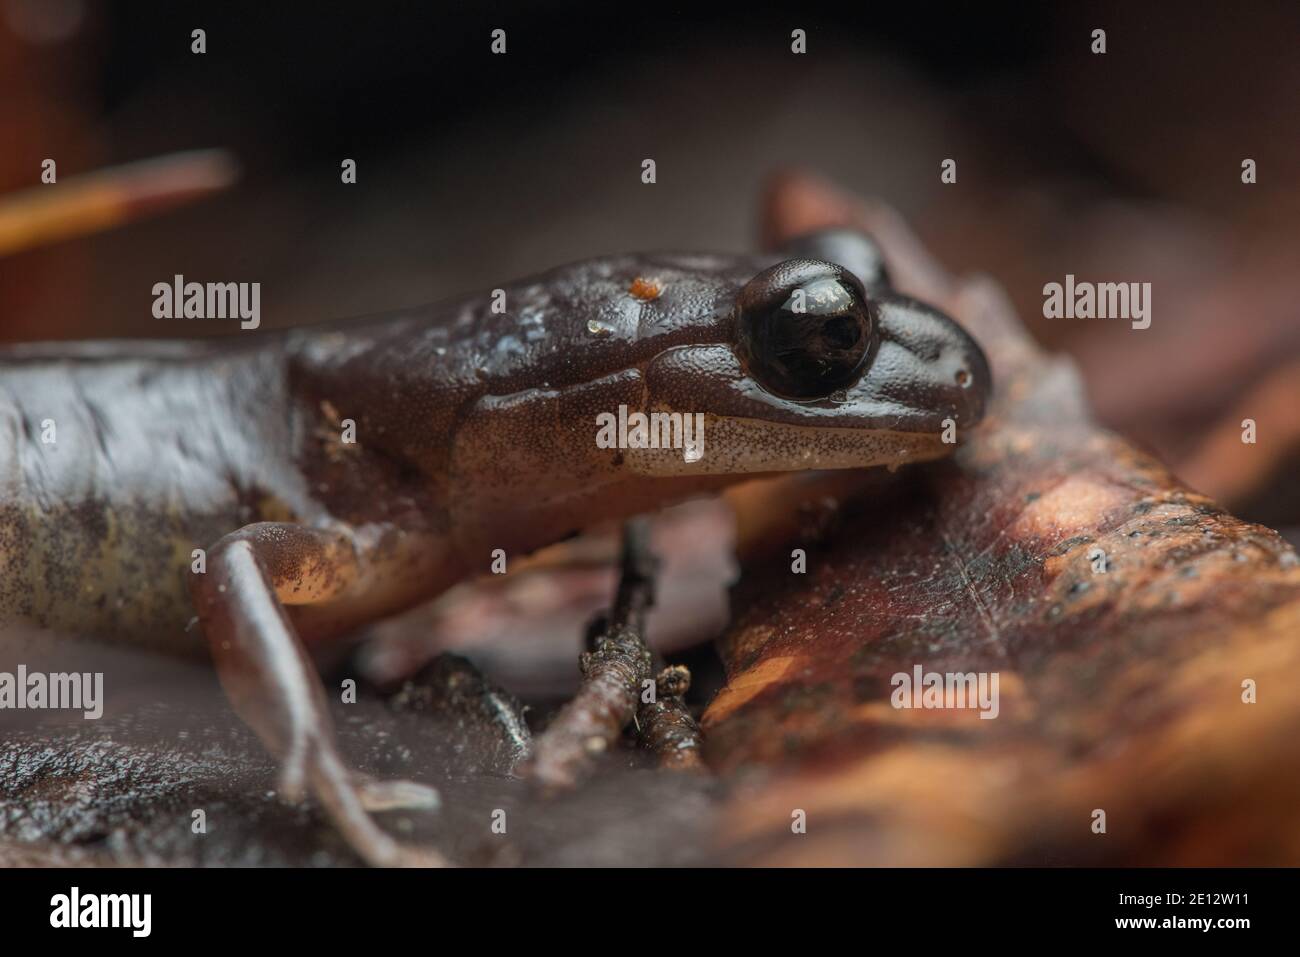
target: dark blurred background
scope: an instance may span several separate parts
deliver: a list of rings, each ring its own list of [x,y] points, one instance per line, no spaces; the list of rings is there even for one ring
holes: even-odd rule
[[[262,281],[263,324],[286,325],[400,307],[465,292],[588,255],[649,248],[741,250],[753,246],[761,183],[779,167],[802,166],[899,207],[949,267],[991,273],[1004,283],[1036,337],[1078,359],[1100,418],[1162,454],[1191,482],[1242,513],[1295,533],[1300,439],[1300,188],[1299,5],[1026,5],[794,5],[768,12],[749,5],[475,4],[472,10],[415,1],[356,4],[179,3],[0,0],[0,195],[38,187],[42,159],[56,158],[60,180],[124,162],[207,146],[230,150],[242,169],[238,183],[214,197],[107,231],[0,257],[0,337],[7,340],[186,334],[196,329],[151,318],[152,285],[177,273],[200,280]],[[1151,281],[1154,324],[1140,333],[1121,321],[1043,320],[1042,286],[1070,274],[1096,281]],[[1258,420],[1259,444],[1243,456],[1238,423],[1246,414]],[[489,53],[490,31],[507,30],[508,54]],[[808,54],[790,53],[790,30],[807,30]],[[339,182],[343,158],[358,162],[357,185]],[[958,160],[957,184],[939,182],[944,158]],[[1107,54],[1090,53],[1092,29],[1107,30]],[[656,159],[658,183],[641,184],[640,162]],[[207,54],[190,53],[192,29],[206,30]],[[1258,163],[1258,183],[1241,184],[1242,159]]]

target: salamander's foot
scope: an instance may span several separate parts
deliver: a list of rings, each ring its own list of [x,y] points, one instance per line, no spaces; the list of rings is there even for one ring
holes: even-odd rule
[[[207,572],[191,577],[191,591],[223,686],[235,709],[282,764],[281,791],[288,800],[300,800],[309,795],[319,803],[350,847],[365,861],[375,866],[443,866],[447,861],[433,849],[403,847],[371,819],[370,808],[436,804],[436,791],[410,782],[374,781],[354,774],[338,751],[322,684],[285,610],[284,599],[304,604],[330,597],[356,574],[356,553],[350,541],[335,533],[289,525],[258,524],[226,537],[209,551]]]
[[[281,780],[282,796],[291,801],[298,801],[309,795],[321,804],[331,820],[355,852],[371,865],[394,867],[442,867],[449,863],[434,849],[405,847],[392,838],[375,823],[368,812],[398,809],[429,809],[438,807],[439,799],[435,789],[414,782],[399,780],[377,780],[350,770],[338,753],[332,734],[324,726],[299,736],[285,757]]]

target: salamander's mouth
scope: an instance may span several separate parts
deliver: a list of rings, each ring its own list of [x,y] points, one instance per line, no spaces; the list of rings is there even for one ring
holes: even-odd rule
[[[754,419],[703,414],[692,432],[693,447],[678,450],[663,448],[628,448],[624,453],[624,467],[638,474],[660,476],[696,474],[751,474],[818,469],[862,468],[884,466],[892,469],[908,463],[939,459],[951,453],[954,445],[945,443],[941,434],[833,427],[812,427]]]

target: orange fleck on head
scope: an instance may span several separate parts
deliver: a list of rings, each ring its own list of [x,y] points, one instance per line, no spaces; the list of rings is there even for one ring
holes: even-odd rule
[[[629,293],[634,297],[643,301],[655,300],[661,293],[661,288],[657,281],[639,277],[634,280],[629,289]]]

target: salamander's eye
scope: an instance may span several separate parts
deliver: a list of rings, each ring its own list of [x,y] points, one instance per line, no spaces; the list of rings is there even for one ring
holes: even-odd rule
[[[850,386],[861,377],[875,351],[878,325],[874,309],[857,278],[841,267],[817,260],[798,259],[785,261],[758,274],[742,290],[738,298],[737,352],[752,378],[769,391],[787,398],[806,400],[821,399]]]

